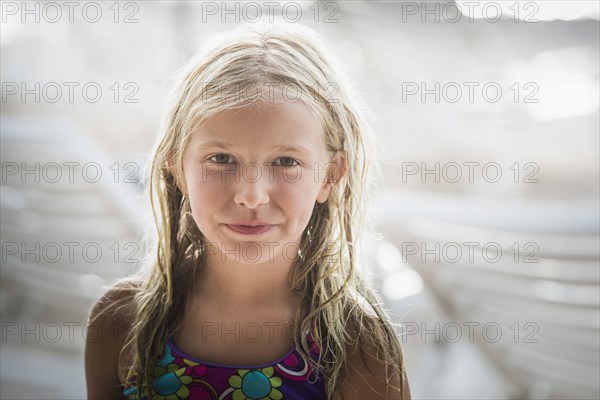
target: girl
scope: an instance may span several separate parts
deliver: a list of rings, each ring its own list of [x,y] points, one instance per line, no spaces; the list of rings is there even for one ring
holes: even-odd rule
[[[221,40],[214,48],[191,61],[176,85],[153,156],[149,189],[158,233],[155,259],[135,277],[119,282],[98,301],[91,312],[85,358],[88,398],[167,399],[410,399],[399,339],[373,290],[361,279],[358,238],[364,223],[370,155],[370,131],[341,72],[310,29],[272,23],[237,29]]]

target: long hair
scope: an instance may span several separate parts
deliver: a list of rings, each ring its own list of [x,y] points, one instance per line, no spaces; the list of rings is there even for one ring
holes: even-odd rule
[[[192,218],[189,201],[177,184],[183,181],[183,153],[193,131],[220,112],[266,101],[267,92],[275,88],[301,102],[318,117],[322,124],[328,151],[345,151],[347,168],[341,179],[336,179],[326,203],[316,203],[309,222],[303,234],[292,272],[292,290],[302,298],[301,309],[295,320],[295,345],[302,356],[324,375],[328,397],[333,399],[347,377],[349,345],[368,345],[372,352],[389,370],[402,376],[403,364],[402,350],[392,324],[375,292],[360,274],[360,243],[368,224],[366,218],[368,187],[376,175],[371,168],[375,139],[365,117],[366,108],[348,84],[343,72],[312,30],[296,25],[259,23],[236,29],[226,34],[209,50],[202,52],[185,66],[171,93],[149,169],[149,195],[156,226],[155,245],[148,268],[139,273],[141,283],[134,294],[135,317],[126,343],[133,349],[127,376],[140,393],[152,396],[153,369],[164,348],[165,340],[181,325],[195,276],[206,263],[206,239]],[[308,333],[321,350],[316,362],[309,355]],[[386,385],[390,382],[386,371]]]

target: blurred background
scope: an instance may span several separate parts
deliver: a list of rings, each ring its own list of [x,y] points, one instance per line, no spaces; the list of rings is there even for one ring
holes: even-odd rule
[[[213,34],[272,12],[279,17],[313,27],[339,59],[374,115],[373,124],[386,155],[379,158],[386,184],[373,193],[372,213],[380,233],[369,242],[367,269],[395,322],[402,341],[414,399],[596,399],[600,398],[599,133],[599,2],[593,1],[474,1],[406,2],[366,1],[256,2],[245,3],[154,1],[93,2],[2,2],[1,49],[1,306],[0,398],[7,399],[80,399],[85,397],[83,353],[87,313],[105,286],[135,270],[142,257],[139,239],[144,221],[141,174],[156,133],[164,98],[174,72]]]

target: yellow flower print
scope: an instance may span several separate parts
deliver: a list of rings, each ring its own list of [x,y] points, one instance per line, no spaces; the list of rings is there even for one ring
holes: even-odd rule
[[[161,376],[154,380],[152,385],[154,390],[156,393],[152,398],[156,400],[176,400],[188,398],[190,394],[187,385],[192,382],[193,378],[190,376],[183,375],[185,371],[185,368],[180,368],[179,370],[171,371]]]
[[[281,378],[273,376],[274,370],[272,366],[258,370],[253,370],[241,369],[237,370],[237,374],[230,377],[228,382],[230,386],[235,389],[232,394],[233,400],[254,400],[258,399],[265,400],[278,400],[283,398],[281,391],[277,388],[281,386],[282,382]]]

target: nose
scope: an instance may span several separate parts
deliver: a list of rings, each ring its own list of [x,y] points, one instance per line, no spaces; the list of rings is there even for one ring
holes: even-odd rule
[[[268,203],[270,198],[269,193],[270,187],[269,189],[268,175],[266,178],[263,170],[252,168],[248,168],[248,172],[241,174],[240,180],[236,185],[236,192],[234,198],[235,203],[251,209],[258,207],[260,205]]]

